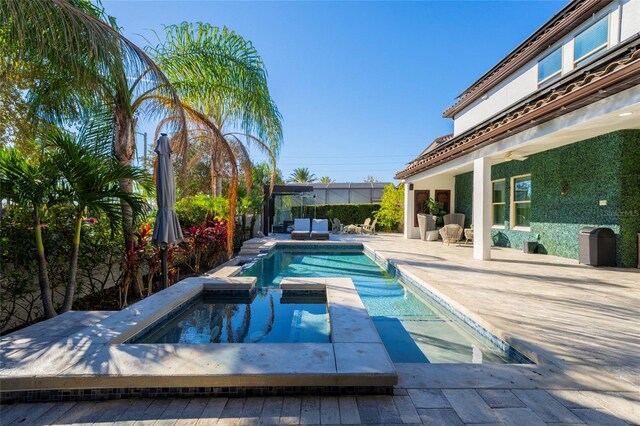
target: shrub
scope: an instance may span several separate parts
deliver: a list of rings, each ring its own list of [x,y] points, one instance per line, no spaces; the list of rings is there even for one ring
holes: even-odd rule
[[[401,232],[403,228],[404,220],[404,184],[400,184],[397,188],[392,184],[385,186],[381,200],[381,206],[376,216],[379,222],[383,227],[394,231]]]
[[[182,226],[187,227],[203,223],[207,220],[214,219],[226,218],[228,214],[228,200],[224,197],[213,197],[203,194],[184,197],[177,201],[175,206],[175,210]]]
[[[346,225],[355,224],[362,224],[368,218],[373,219],[375,212],[381,208],[381,204],[337,204],[333,205],[316,205],[316,217],[331,219],[338,218],[342,224]],[[292,212],[295,217],[301,217],[301,206],[292,207]]]

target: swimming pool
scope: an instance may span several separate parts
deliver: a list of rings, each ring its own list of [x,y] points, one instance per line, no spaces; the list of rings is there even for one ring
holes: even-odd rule
[[[477,332],[436,302],[417,295],[401,282],[382,269],[371,259],[360,251],[296,251],[278,248],[245,269],[241,275],[256,277],[258,288],[277,288],[284,277],[347,277],[351,278],[393,362],[414,363],[517,363],[518,361],[483,337]]]

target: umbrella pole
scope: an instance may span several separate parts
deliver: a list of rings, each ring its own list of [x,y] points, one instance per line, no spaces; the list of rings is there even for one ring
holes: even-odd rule
[[[164,289],[168,288],[168,269],[167,265],[168,261],[168,252],[167,245],[163,243],[162,248],[162,255],[161,266],[162,272],[161,285],[162,289]]]

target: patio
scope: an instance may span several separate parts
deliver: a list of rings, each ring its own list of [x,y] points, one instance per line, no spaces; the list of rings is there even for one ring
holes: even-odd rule
[[[473,260],[471,247],[446,246],[440,243],[403,239],[401,235],[381,234],[373,236],[339,236],[340,240],[361,242],[378,257],[393,263],[403,272],[423,282],[429,289],[536,361],[538,365],[396,364],[400,380],[393,396],[281,397],[170,399],[22,404],[9,405],[2,408],[2,423],[46,424],[105,423],[132,424],[140,420],[147,424],[348,424],[474,424],[479,423],[534,424],[640,424],[639,365],[640,342],[637,333],[640,314],[640,272],[634,269],[594,268],[578,265],[576,261],[541,255],[528,255],[509,249],[492,249],[492,261]]]

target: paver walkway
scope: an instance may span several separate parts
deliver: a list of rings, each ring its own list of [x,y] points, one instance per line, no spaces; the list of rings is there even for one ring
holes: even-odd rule
[[[510,249],[492,250],[493,262],[480,262],[472,259],[470,248],[403,239],[398,235],[348,236],[344,239],[366,241],[367,246],[428,283],[432,289],[446,296],[493,331],[522,349],[537,354],[540,362],[536,365],[396,364],[401,379],[394,396],[301,397],[165,399],[94,402],[14,404],[0,407],[0,424],[203,424],[225,425],[248,424],[387,424],[472,425],[476,424],[543,425],[587,424],[592,425],[640,424],[640,271],[609,268],[592,268],[578,265],[575,261],[540,255],[527,255]]]

